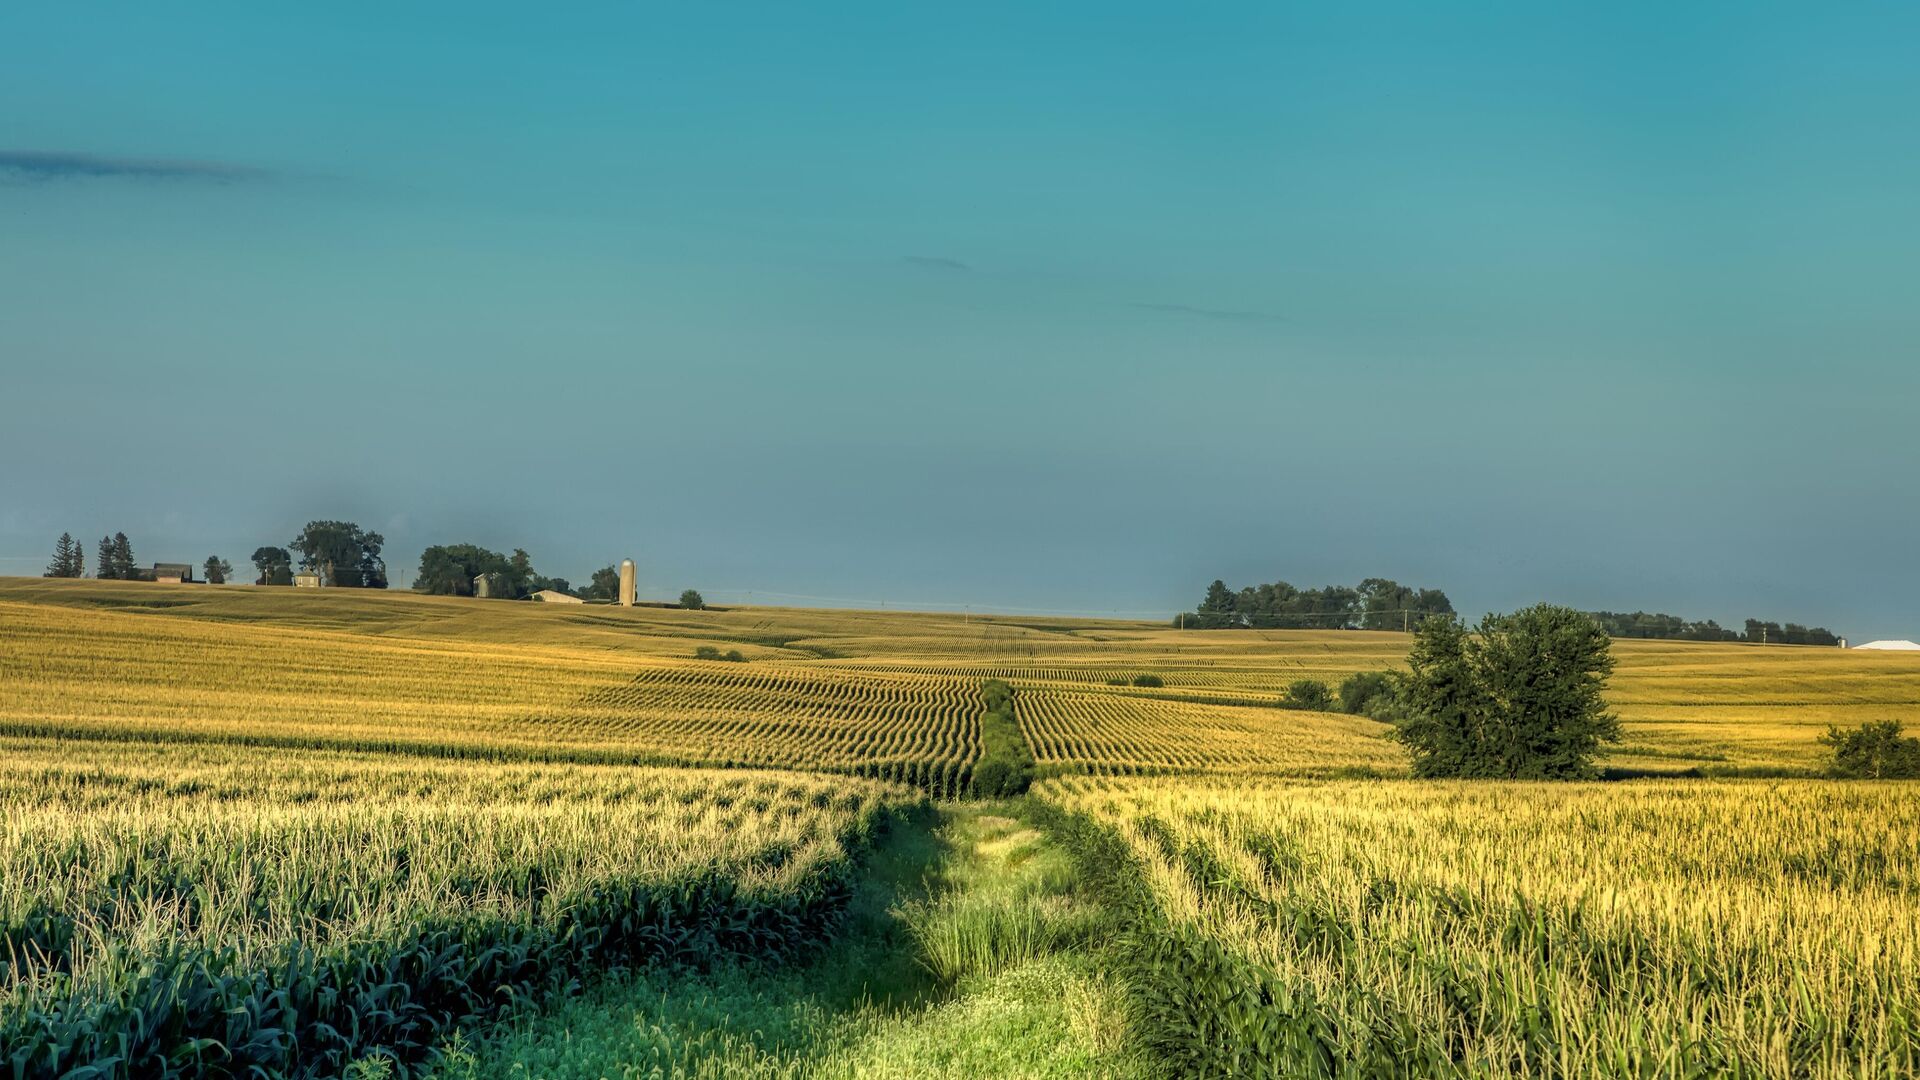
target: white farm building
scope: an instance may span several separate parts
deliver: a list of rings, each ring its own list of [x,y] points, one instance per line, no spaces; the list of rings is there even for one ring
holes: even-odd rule
[[[1892,651],[1913,651],[1920,652],[1920,645],[1910,640],[1876,640],[1855,647],[1861,650]]]

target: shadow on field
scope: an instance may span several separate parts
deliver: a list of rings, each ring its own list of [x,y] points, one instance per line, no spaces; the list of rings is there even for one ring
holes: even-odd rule
[[[939,868],[952,854],[935,809],[925,808],[898,819],[872,852],[850,900],[841,931],[808,962],[774,968],[748,961],[724,961],[705,972],[647,971],[597,987],[537,1013],[517,1018],[482,1041],[455,1040],[432,1075],[463,1080],[497,1076],[592,1077],[662,1073],[677,1076],[787,1076],[811,1073],[813,1060],[837,1049],[853,1017],[902,1017],[934,1007],[951,993],[926,967],[900,911],[944,892]]]

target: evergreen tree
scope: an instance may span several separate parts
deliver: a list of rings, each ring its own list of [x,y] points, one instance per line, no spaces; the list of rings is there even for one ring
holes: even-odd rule
[[[116,531],[112,541],[111,553],[115,578],[121,580],[138,580],[139,576],[135,569],[133,552],[126,534]]]
[[[63,532],[57,542],[52,562],[48,566],[44,576],[51,578],[73,578],[81,576],[84,570],[84,557],[82,547],[67,533]]]
[[[113,537],[103,536],[98,544],[96,560],[96,578],[102,580],[112,580],[117,578]]]

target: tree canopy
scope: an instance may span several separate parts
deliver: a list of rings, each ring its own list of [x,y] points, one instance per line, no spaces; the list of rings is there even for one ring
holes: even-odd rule
[[[1825,628],[1747,619],[1742,632],[1723,627],[1713,620],[1691,621],[1669,614],[1638,611],[1630,613],[1598,611],[1589,613],[1612,637],[1621,638],[1740,642],[1833,646],[1839,643],[1839,637]]]
[[[681,594],[679,600],[679,606],[684,609],[695,610],[702,610],[706,607],[703,596],[696,590],[688,589]]]
[[[302,570],[318,574],[323,585],[332,587],[386,588],[388,583],[381,551],[385,541],[380,534],[363,529],[355,523],[329,520],[310,521],[289,544],[289,548],[300,555],[299,564]]]
[[[609,565],[592,572],[590,584],[582,588],[578,594],[582,599],[612,602],[619,598],[619,569],[615,566]]]
[[[265,586],[292,586],[292,554],[283,547],[264,546],[256,549],[250,558],[258,572],[255,584]]]
[[[1832,749],[1828,773],[1836,778],[1857,779],[1920,779],[1920,739],[1903,736],[1903,726],[1897,719],[1866,723],[1857,728],[1845,730],[1832,726],[1819,740]]]
[[[1409,657],[1410,671],[1401,681],[1397,736],[1411,750],[1415,776],[1533,779],[1578,779],[1598,775],[1593,759],[1601,743],[1619,740],[1619,720],[1607,711],[1602,692],[1613,665],[1607,633],[1585,613],[1542,603],[1509,615],[1487,615],[1472,634],[1455,618],[1431,618],[1421,625]]]
[[[1442,590],[1408,587],[1386,578],[1367,578],[1356,588],[1335,585],[1303,590],[1283,581],[1231,590],[1221,579],[1213,582],[1193,614],[1176,619],[1176,625],[1198,629],[1272,628],[1277,629],[1359,629],[1392,630],[1411,629],[1430,616],[1451,616],[1454,608]]]
[[[529,554],[523,549],[515,549],[509,556],[473,544],[428,546],[422,553],[419,572],[413,585],[415,591],[439,595],[470,596],[477,594],[476,579],[486,578],[488,597],[498,599],[527,599],[535,592],[550,590],[592,598],[572,590],[566,579],[545,577],[534,569]]]

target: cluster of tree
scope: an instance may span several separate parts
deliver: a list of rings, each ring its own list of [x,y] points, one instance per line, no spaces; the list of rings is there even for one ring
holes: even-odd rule
[[[415,591],[436,595],[467,596],[484,595],[499,599],[525,599],[535,592],[559,586],[555,591],[573,593],[567,582],[540,576],[532,566],[530,557],[524,549],[515,549],[511,555],[505,555],[474,544],[432,545],[423,551],[413,587]]]
[[[694,658],[699,660],[741,663],[746,662],[746,657],[737,649],[727,651],[723,654],[716,646],[704,645],[696,648]]]
[[[124,532],[116,532],[112,537],[103,536],[97,546],[95,578],[103,580],[139,580],[145,576],[136,566],[130,542]]]
[[[293,557],[286,548],[264,546],[256,549],[251,558],[258,572],[255,584],[265,586],[291,586],[293,582]]]
[[[588,585],[576,590],[574,594],[585,600],[594,601],[615,602],[619,596],[620,573],[617,566],[609,565],[593,572]]]
[[[322,585],[332,587],[388,588],[388,580],[382,555],[383,537],[350,522],[319,520],[309,522],[287,547],[261,546],[250,557],[257,571],[255,584],[266,586],[292,586],[297,553],[299,570],[317,575]],[[219,560],[219,575],[222,581],[231,574],[231,566]],[[214,581],[216,559],[210,558],[206,567],[209,581]]]
[[[1748,619],[1745,623],[1744,640],[1751,642],[1796,645],[1838,646],[1840,638],[1825,628],[1817,627],[1811,628],[1789,622],[1783,626],[1779,623]]]
[[[1746,619],[1743,632],[1723,627],[1713,620],[1690,621],[1669,614],[1640,612],[1626,613],[1598,611],[1589,613],[1611,637],[1697,641],[1712,641],[1834,646],[1840,642],[1838,636],[1824,628]]]
[[[388,581],[381,551],[385,541],[380,534],[365,530],[351,522],[321,520],[309,522],[288,544],[291,551],[298,554],[300,570],[318,575],[322,587],[388,588]]]
[[[986,798],[1000,798],[1018,795],[1027,791],[1033,779],[1036,762],[1014,716],[1014,692],[1008,684],[996,679],[983,682],[982,691],[986,706],[980,725],[981,753],[972,770],[971,789],[975,795]]]
[[[1284,582],[1251,586],[1235,591],[1219,580],[1213,582],[1193,614],[1176,617],[1175,624],[1184,628],[1207,629],[1261,628],[1409,630],[1430,616],[1453,616],[1453,607],[1442,590],[1407,587],[1388,579],[1368,578],[1357,587],[1333,586],[1302,590]]]
[[[1821,742],[1831,747],[1832,756],[1829,765],[1829,774],[1837,778],[1856,779],[1920,779],[1920,739],[1903,736],[1903,726],[1898,720],[1865,723],[1856,729],[1847,730],[1831,727],[1821,738]]]
[[[105,580],[151,580],[152,573],[134,566],[131,543],[123,532],[102,538],[98,546],[96,577]],[[63,532],[56,542],[53,557],[43,576],[51,578],[80,578],[85,576],[85,558],[83,546],[68,533]],[[231,574],[231,565],[217,556],[210,556],[204,564],[205,580],[213,584],[223,584]]]
[[[52,560],[48,566],[43,576],[50,578],[79,578],[85,575],[85,559],[83,545],[73,539],[69,533],[63,532],[56,543]]]

